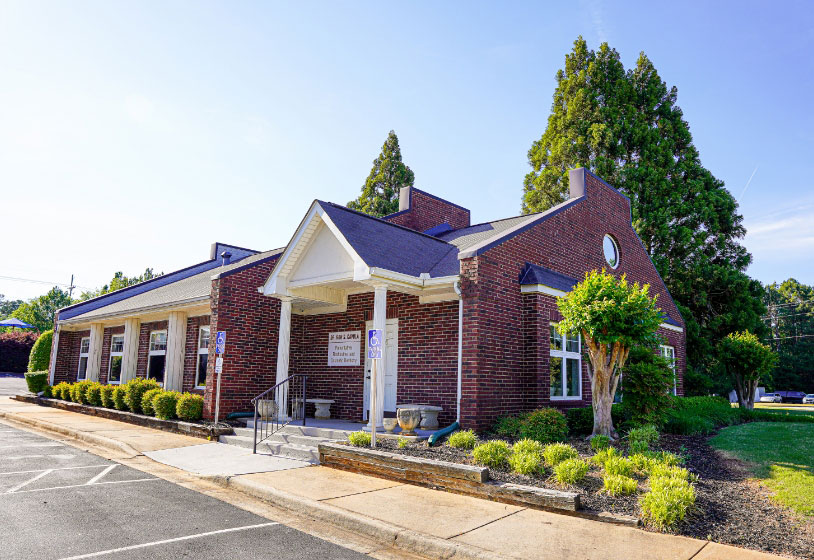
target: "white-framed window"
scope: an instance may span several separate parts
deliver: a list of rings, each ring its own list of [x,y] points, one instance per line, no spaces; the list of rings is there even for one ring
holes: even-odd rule
[[[159,331],[152,331],[150,334],[150,340],[148,354],[147,377],[156,380],[163,386],[166,361],[167,333],[166,329]]]
[[[559,332],[557,324],[553,323],[550,326],[550,396],[552,400],[581,399],[582,393],[581,339],[579,335],[564,334]]]
[[[77,380],[85,380],[87,376],[87,368],[89,352],[90,338],[88,337],[83,337],[80,342],[80,346],[79,361],[77,375]]]
[[[661,345],[660,350],[661,356],[667,360],[669,366],[673,373],[673,385],[672,394],[677,396],[677,383],[676,366],[676,362],[675,347],[666,345]]]
[[[108,383],[111,384],[117,384],[121,382],[121,376],[123,356],[124,334],[114,335],[111,336],[110,356],[109,360]]]
[[[210,330],[210,326],[203,326],[199,328],[197,359],[196,378],[196,387],[202,388],[205,387],[208,361]]]
[[[619,264],[619,250],[617,241],[610,234],[606,234],[603,239],[603,254],[606,262],[612,269],[616,269]]]

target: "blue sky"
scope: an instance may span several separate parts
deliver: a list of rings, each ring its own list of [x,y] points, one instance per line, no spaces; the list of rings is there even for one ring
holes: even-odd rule
[[[357,194],[390,128],[398,133],[405,162],[415,171],[416,186],[470,208],[475,222],[518,214],[528,148],[544,131],[557,71],[580,33],[594,48],[606,39],[629,67],[644,49],[668,84],[679,87],[679,100],[704,163],[738,197],[749,233],[744,243],[756,260],[748,272],[765,283],[791,277],[814,285],[814,177],[812,92],[814,88],[814,9],[803,3],[696,2],[657,6],[651,2],[496,3],[432,2],[373,3],[353,2],[4,2],[0,5],[0,216],[4,227],[0,276],[68,283],[73,272],[78,286],[97,287],[119,270],[135,275],[148,266],[167,272],[205,259],[214,240],[260,249],[285,246],[313,198],[345,203]],[[49,286],[0,279],[0,292],[13,299],[42,294]]]

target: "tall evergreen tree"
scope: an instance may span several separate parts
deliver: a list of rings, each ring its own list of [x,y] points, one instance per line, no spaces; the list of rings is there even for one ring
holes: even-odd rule
[[[414,186],[414,174],[410,168],[403,163],[397,135],[391,129],[379,155],[373,162],[373,166],[358,198],[348,203],[348,208],[379,217],[397,212],[399,208],[399,194],[401,187]]]
[[[551,113],[543,136],[533,144],[527,155],[532,169],[524,178],[523,213],[543,211],[568,197],[568,169],[583,166],[607,180],[631,198],[633,224],[687,321],[689,376],[690,389],[714,368],[713,355],[716,342],[729,333],[740,330],[763,333],[761,317],[765,312],[761,299],[762,287],[743,273],[752,259],[740,242],[745,233],[735,199],[703,165],[677,100],[677,88],[668,88],[645,53],[641,53],[634,68],[625,70],[617,51],[604,43],[594,52],[580,36],[565,59],[565,67],[557,72]]]

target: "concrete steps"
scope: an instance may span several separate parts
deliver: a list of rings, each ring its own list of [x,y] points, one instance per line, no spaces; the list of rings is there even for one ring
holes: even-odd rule
[[[282,456],[318,464],[319,460],[318,444],[326,442],[347,439],[348,431],[326,428],[287,425],[258,444],[257,451],[259,453]],[[254,430],[252,426],[245,428],[235,428],[235,435],[223,435],[218,438],[220,442],[245,448],[252,449],[254,440]]]

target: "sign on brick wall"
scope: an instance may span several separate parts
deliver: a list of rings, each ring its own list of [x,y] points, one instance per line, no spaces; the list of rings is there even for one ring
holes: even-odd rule
[[[335,332],[329,333],[328,356],[328,367],[345,366],[360,366],[360,353],[361,331],[346,331],[344,332]]]

